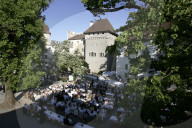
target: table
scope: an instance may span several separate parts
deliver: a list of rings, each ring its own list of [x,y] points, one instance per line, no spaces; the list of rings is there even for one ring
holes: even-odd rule
[[[62,101],[56,103],[56,107],[61,107],[59,106],[63,107],[64,106],[64,102],[60,102]]]
[[[118,120],[117,117],[112,115],[110,118],[111,121],[117,123]]]
[[[72,91],[69,93],[68,91],[68,94],[71,98],[72,96],[74,95],[72,94],[77,95],[77,92],[76,91]]]
[[[103,108],[110,109],[112,110],[113,108],[113,106],[111,105],[103,105]]]
[[[85,89],[81,88],[80,89],[81,92],[85,92]]]
[[[79,122],[75,124],[73,128],[95,128],[93,127]]]
[[[44,111],[44,112],[47,116],[49,119],[55,120],[59,122],[63,122],[64,116],[59,115],[54,112],[52,112],[48,110]],[[59,116],[59,117],[58,118],[58,116]]]
[[[121,112],[125,112],[125,109],[121,107],[122,108],[118,108],[117,111]]]
[[[62,123],[64,118],[64,116],[57,114],[54,112],[52,112],[48,110],[44,111],[45,115],[46,114],[48,118],[59,122]],[[72,120],[70,119],[69,120],[69,121],[72,125]]]
[[[41,97],[41,95],[34,95],[35,101],[39,100]]]

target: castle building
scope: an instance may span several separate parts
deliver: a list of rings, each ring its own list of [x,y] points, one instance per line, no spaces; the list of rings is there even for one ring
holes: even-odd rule
[[[80,56],[86,56],[84,55],[85,53],[84,45],[85,39],[85,35],[83,34],[74,34],[71,38],[71,35],[75,32],[68,31],[68,39],[70,42],[70,47],[69,52],[72,54],[74,54],[77,49],[80,53]]]
[[[50,34],[49,27],[45,24],[43,28],[44,37],[46,40],[46,50],[43,56],[44,61],[45,63],[43,64],[46,74],[45,78],[43,79],[50,79],[51,75],[51,71],[55,69],[56,67],[55,63],[53,61],[53,55],[55,50],[55,46],[53,45],[52,44],[50,40],[51,32]]]
[[[97,20],[94,24],[91,20],[90,25],[90,27],[82,34],[78,34],[68,39],[71,43],[72,41],[72,46],[70,52],[73,53],[76,49],[80,49],[79,50],[85,58],[85,60],[89,65],[89,71],[92,72],[97,72],[105,70],[110,70],[110,68],[109,68],[112,63],[109,56],[105,51],[107,47],[113,45],[117,36],[118,36],[108,19],[100,19],[102,20]],[[68,35],[72,35],[72,34],[68,32]]]
[[[120,55],[116,56],[116,77],[120,78],[122,81],[127,82],[127,77],[128,77],[127,75],[130,69],[131,65],[129,62],[129,60],[127,56],[125,56],[125,53],[126,47],[121,47],[123,48],[119,49],[120,51]],[[144,42],[144,44],[149,52],[149,55],[152,60],[157,60],[158,58],[158,50],[157,46],[155,46],[149,43],[149,41],[145,41],[147,42]],[[147,72],[144,72],[139,74],[138,73],[137,78],[138,78],[142,76],[150,77],[148,76],[152,75]],[[142,54],[143,54],[141,50],[137,55],[130,55],[129,54],[130,58],[134,58],[138,57]],[[150,69],[150,64],[149,67]]]

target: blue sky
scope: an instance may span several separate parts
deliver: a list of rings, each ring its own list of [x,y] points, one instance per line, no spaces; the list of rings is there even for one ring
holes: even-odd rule
[[[81,0],[55,0],[50,6],[43,14],[44,14],[46,18],[45,23],[49,26],[51,33],[51,40],[53,40],[62,41],[67,39],[67,31],[70,30],[72,31],[81,33],[88,29],[90,24],[90,21],[98,20],[100,18],[96,17],[92,17],[94,16],[88,11],[86,9],[82,3],[81,4]],[[110,13],[105,14],[107,15],[101,16],[102,20],[104,18],[108,18],[115,30],[121,26],[126,24],[126,22],[128,15],[128,10],[121,10],[121,11]]]

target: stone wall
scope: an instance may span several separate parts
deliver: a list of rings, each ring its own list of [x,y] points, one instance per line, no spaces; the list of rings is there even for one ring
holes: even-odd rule
[[[107,70],[107,62],[108,56],[105,52],[107,46],[110,46],[114,44],[114,42],[115,38],[117,37],[109,33],[98,33],[96,34],[89,34],[91,35],[86,34],[85,37],[85,59],[88,64],[89,64],[89,68],[91,72],[99,72],[101,70]]]

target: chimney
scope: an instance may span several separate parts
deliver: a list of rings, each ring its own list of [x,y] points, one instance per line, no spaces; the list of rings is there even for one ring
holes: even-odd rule
[[[90,21],[90,28],[93,24],[93,21]]]

